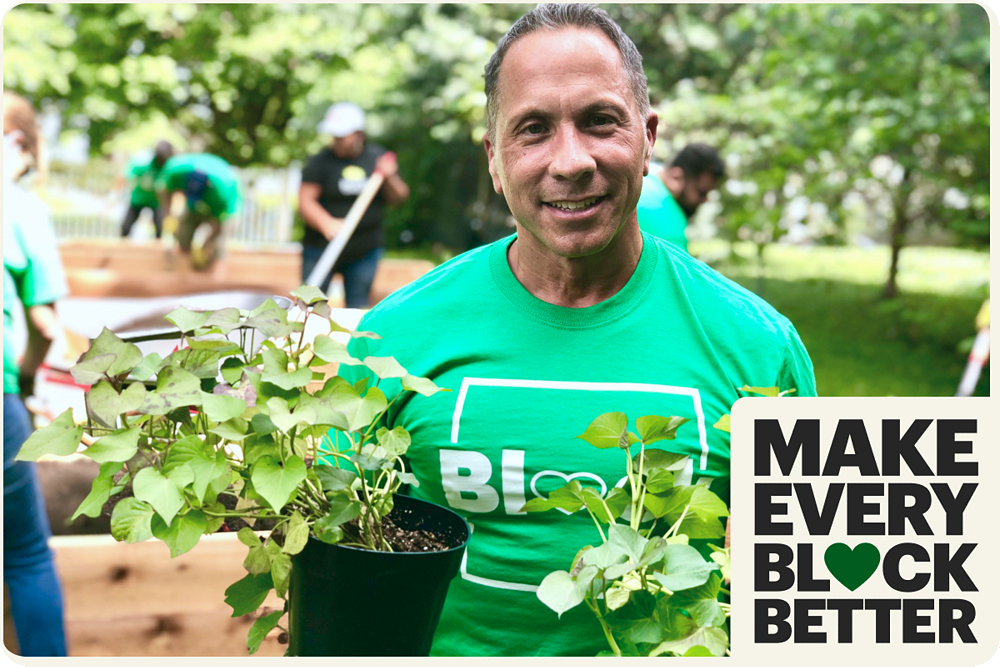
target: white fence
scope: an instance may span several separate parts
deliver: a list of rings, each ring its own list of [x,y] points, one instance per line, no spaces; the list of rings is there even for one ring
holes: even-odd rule
[[[92,162],[85,165],[60,166],[50,172],[44,184],[35,184],[33,189],[49,206],[58,239],[111,239],[120,237],[122,222],[129,203],[129,190],[117,179],[121,167],[105,162]],[[230,222],[229,242],[237,245],[260,246],[290,243],[301,173],[300,166],[294,164],[286,169],[267,169],[261,168],[237,169],[242,181],[244,198],[242,210]],[[145,210],[132,231],[132,236],[153,237],[153,228],[149,212]]]

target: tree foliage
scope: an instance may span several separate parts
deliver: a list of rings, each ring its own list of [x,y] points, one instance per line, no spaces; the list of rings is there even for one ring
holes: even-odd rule
[[[532,4],[424,4],[117,4],[26,5],[10,10],[4,29],[4,84],[43,105],[55,105],[69,121],[69,129],[87,133],[94,155],[143,148],[163,136],[186,148],[213,152],[238,165],[284,165],[305,159],[323,144],[315,129],[329,103],[350,98],[369,110],[369,135],[397,152],[414,196],[388,219],[390,246],[408,229],[417,241],[437,241],[460,250],[509,232],[506,206],[492,190],[480,141],[484,130],[483,69],[499,38]],[[946,229],[968,244],[989,245],[989,23],[983,8],[973,5],[744,5],[624,4],[605,7],[639,46],[661,127],[656,156],[667,160],[689,140],[714,142],[728,158],[730,176],[716,223],[728,238],[752,239],[762,246],[790,232],[841,243],[859,232],[893,242],[897,252],[908,232]]]

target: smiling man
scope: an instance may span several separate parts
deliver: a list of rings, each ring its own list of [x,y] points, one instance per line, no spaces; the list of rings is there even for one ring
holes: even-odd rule
[[[459,576],[452,584],[432,650],[434,655],[594,655],[607,647],[598,623],[582,604],[558,618],[534,593],[547,572],[568,568],[579,548],[601,540],[587,513],[522,513],[524,504],[575,479],[605,494],[623,482],[621,454],[597,449],[575,438],[602,412],[624,411],[632,421],[643,415],[678,415],[689,419],[670,446],[691,455],[681,481],[701,480],[728,502],[729,435],[711,427],[739,399],[742,385],[795,388],[799,395],[814,395],[813,368],[793,326],[764,302],[638,227],[635,211],[656,133],[657,116],[650,111],[640,53],[606,13],[592,5],[540,5],[509,29],[486,68],[488,135],[484,141],[495,189],[504,195],[517,224],[515,235],[457,257],[387,298],[365,316],[360,327],[381,334],[383,340],[355,339],[349,349],[354,357],[393,355],[410,373],[430,378],[452,392],[426,397],[409,393],[391,405],[386,427],[403,426],[412,434],[408,465],[420,483],[410,493],[466,515],[474,531]],[[379,386],[391,400],[399,391],[399,380],[382,380]],[[352,366],[343,372],[352,382],[360,377]]]

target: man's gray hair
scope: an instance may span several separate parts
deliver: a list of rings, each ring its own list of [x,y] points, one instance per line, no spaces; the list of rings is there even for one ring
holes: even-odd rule
[[[635,45],[606,11],[593,4],[570,4],[541,4],[517,21],[499,42],[485,69],[485,84],[488,136],[494,140],[499,102],[498,81],[503,60],[511,45],[519,39],[539,29],[557,30],[566,28],[597,29],[604,33],[617,48],[621,56],[624,70],[634,97],[638,105],[640,116],[644,121],[650,110],[646,76],[642,67],[642,57]]]

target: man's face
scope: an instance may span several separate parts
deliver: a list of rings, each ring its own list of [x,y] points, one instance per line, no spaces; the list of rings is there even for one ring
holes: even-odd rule
[[[363,150],[365,139],[365,133],[362,131],[358,131],[342,137],[335,137],[332,142],[331,147],[334,154],[339,158],[354,158],[360,155]]]
[[[696,178],[686,178],[681,171],[682,185],[680,191],[675,197],[678,204],[689,219],[693,216],[698,208],[708,200],[708,194],[718,186],[717,178],[709,172],[703,172]]]
[[[494,140],[484,139],[495,190],[504,195],[515,219],[530,234],[519,234],[518,242],[530,243],[546,254],[567,258],[587,256],[603,250],[627,223],[635,221],[635,208],[648,167],[657,124],[656,114],[641,118],[615,46],[599,31],[574,29],[542,30],[527,35],[513,44],[505,57],[498,83],[498,111]]]

